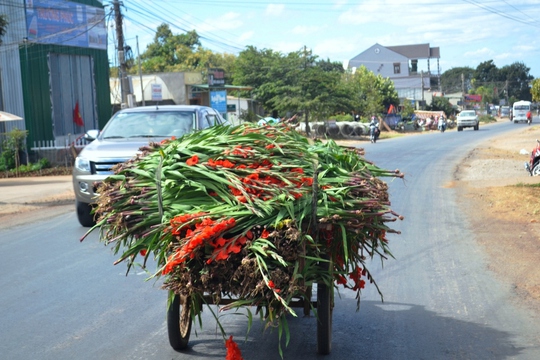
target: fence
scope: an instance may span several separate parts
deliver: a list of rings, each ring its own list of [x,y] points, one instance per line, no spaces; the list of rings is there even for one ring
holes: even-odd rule
[[[72,166],[77,155],[86,144],[86,142],[82,135],[72,141],[70,136],[52,140],[46,140],[34,141],[34,146],[30,149],[34,152],[38,159],[47,158],[52,166],[64,166],[68,167]]]

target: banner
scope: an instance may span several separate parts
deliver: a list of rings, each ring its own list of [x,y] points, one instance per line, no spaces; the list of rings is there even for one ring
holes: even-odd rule
[[[105,21],[105,14],[104,9],[67,1],[63,0],[26,0],[26,16],[28,41],[32,42],[73,46],[106,50],[107,48],[107,31]]]

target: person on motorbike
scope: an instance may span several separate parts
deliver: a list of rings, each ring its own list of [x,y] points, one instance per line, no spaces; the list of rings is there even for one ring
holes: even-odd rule
[[[372,143],[376,142],[377,139],[379,134],[379,124],[375,116],[372,116],[371,121],[369,125],[370,131],[370,139]]]
[[[444,117],[444,115],[441,115],[438,120],[438,129],[442,132],[444,132],[446,129],[446,121]]]

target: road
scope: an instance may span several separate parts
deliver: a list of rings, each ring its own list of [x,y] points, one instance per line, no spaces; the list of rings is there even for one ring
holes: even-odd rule
[[[474,240],[474,231],[456,203],[456,190],[449,186],[456,165],[477,144],[494,136],[526,126],[503,122],[483,127],[478,131],[435,133],[358,144],[366,148],[366,157],[382,167],[390,169],[398,168],[407,175],[405,181],[395,180],[389,184],[393,210],[405,216],[405,220],[394,225],[403,233],[389,238],[395,258],[387,261],[382,269],[375,270],[375,276],[386,300],[382,304],[375,288],[367,286],[363,294],[360,312],[355,312],[356,302],[352,293],[342,291],[335,305],[332,353],[324,357],[316,354],[316,327],[314,318],[290,317],[291,342],[284,350],[284,359],[540,359],[540,321],[516,304],[511,289],[487,270],[484,257]],[[114,259],[110,249],[99,243],[97,231],[79,243],[86,229],[80,227],[73,212],[45,220],[28,220],[28,224],[0,230],[0,272],[0,306],[2,318],[0,325],[0,355],[6,359],[224,359],[225,347],[209,310],[203,313],[203,329],[194,327],[188,353],[176,353],[168,344],[165,319],[166,294],[154,281],[145,282],[146,274],[138,271],[125,276],[125,265],[112,266]],[[246,317],[220,314],[222,322],[238,342],[245,359],[278,359],[277,331],[265,331],[256,320],[246,340],[247,322]]]

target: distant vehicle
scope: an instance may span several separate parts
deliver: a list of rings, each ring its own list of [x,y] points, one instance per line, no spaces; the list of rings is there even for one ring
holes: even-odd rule
[[[473,127],[475,131],[476,130],[479,130],[479,119],[477,115],[475,110],[462,110],[458,115],[456,120],[457,124],[457,131],[461,131],[465,128],[469,127]]]
[[[165,139],[174,137],[179,138],[186,134],[220,124],[227,123],[217,111],[210,107],[194,105],[170,105],[166,106],[148,106],[124,109],[116,113],[107,123],[101,132],[97,130],[88,130],[84,138],[91,142],[77,156],[73,170],[73,185],[76,202],[76,211],[79,222],[82,226],[89,227],[95,224],[91,210],[97,194],[95,185],[113,173],[112,168],[116,164],[124,162],[135,156],[140,148],[151,142],[159,142]]]
[[[510,117],[510,107],[508,106],[501,106],[500,109],[500,116],[501,118],[506,117]]]
[[[517,123],[523,121],[523,122],[527,122],[528,121],[527,114],[531,112],[532,110],[532,103],[529,101],[518,101],[513,104],[513,117],[512,119],[514,123]]]

